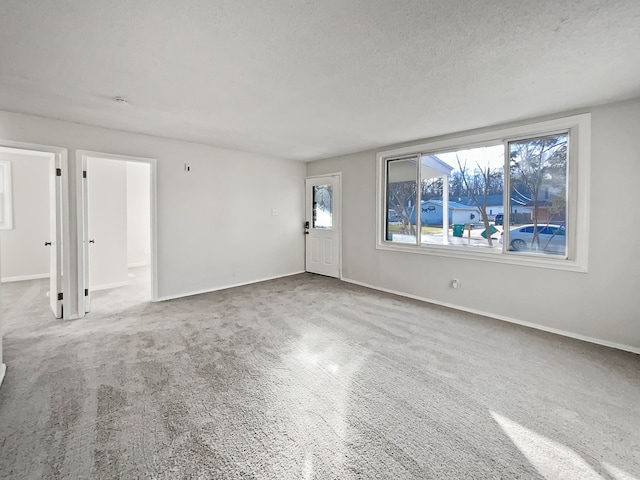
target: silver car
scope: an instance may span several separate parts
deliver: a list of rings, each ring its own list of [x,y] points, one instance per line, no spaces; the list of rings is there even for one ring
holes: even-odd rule
[[[537,247],[533,244],[534,230],[535,226],[532,224],[527,224],[509,230],[509,235],[510,249],[517,251],[528,250],[532,250],[565,255],[566,249],[566,230],[564,225],[550,224],[537,224],[538,236],[538,243]],[[503,244],[503,237],[501,236],[499,242]]]

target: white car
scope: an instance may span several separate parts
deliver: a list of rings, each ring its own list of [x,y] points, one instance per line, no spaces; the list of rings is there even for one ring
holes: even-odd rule
[[[532,224],[527,224],[509,230],[509,239],[510,249],[518,251],[527,250],[533,250],[564,255],[566,251],[566,230],[564,225],[550,224],[537,224],[538,238],[538,246],[533,245],[534,230],[535,226]],[[503,243],[503,234],[498,242]]]

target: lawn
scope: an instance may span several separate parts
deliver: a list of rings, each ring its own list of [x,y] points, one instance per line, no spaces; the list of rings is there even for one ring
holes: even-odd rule
[[[422,226],[422,234],[443,234],[443,227],[427,226]],[[387,226],[390,233],[409,233],[404,231],[404,226],[401,224],[391,224]]]

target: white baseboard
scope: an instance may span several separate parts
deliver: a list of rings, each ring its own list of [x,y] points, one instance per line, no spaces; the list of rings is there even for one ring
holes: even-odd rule
[[[38,279],[49,278],[51,274],[47,273],[42,273],[44,274],[38,274],[22,276],[7,277],[3,277],[1,280],[2,283],[22,281]]]
[[[638,354],[640,354],[640,348],[582,335],[529,322],[523,321],[509,317],[445,302],[440,301],[414,295],[381,287],[350,279],[345,278],[341,279],[346,282],[384,292],[425,302],[484,316],[503,321],[559,335],[583,341]]]
[[[295,275],[305,273],[305,270],[296,271],[296,272],[279,275],[240,283],[217,287],[209,289],[206,289],[190,292],[174,295],[158,297],[157,301],[163,301],[186,297],[196,295],[233,288],[276,279]]]
[[[123,282],[118,282],[110,284],[105,284],[93,286],[90,286],[89,290],[92,292],[95,291],[103,290],[120,287],[129,285],[129,281],[125,281]]]
[[[6,366],[3,362],[3,364],[0,364],[0,387],[2,384],[3,380],[5,376],[6,370]]]

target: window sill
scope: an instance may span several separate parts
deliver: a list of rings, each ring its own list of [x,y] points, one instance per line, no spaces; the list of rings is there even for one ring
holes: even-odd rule
[[[416,254],[429,255],[466,260],[480,261],[521,266],[586,273],[588,269],[586,263],[562,257],[558,258],[548,258],[544,255],[532,253],[506,253],[496,249],[492,250],[485,247],[476,247],[435,245],[423,246],[383,242],[376,245],[377,250],[382,250]]]

